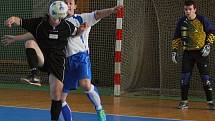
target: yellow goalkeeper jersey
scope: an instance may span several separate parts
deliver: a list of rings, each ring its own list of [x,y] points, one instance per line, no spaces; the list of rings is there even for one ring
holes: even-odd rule
[[[207,18],[203,16],[197,15],[195,19],[193,20],[189,20],[185,17],[182,17],[179,21],[177,25],[173,41],[172,42],[172,49],[175,50],[176,50],[182,47],[185,50],[199,50],[204,47],[204,46],[206,43],[210,43],[212,44],[215,39],[215,29],[212,25],[207,19]]]

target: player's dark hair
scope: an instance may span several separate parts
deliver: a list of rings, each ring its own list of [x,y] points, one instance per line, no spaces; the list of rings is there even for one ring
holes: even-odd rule
[[[193,5],[195,9],[196,7],[196,3],[192,0],[186,0],[184,4],[185,6],[189,6]]]
[[[78,0],[74,0],[75,4],[77,4]],[[66,2],[66,0],[63,1]]]

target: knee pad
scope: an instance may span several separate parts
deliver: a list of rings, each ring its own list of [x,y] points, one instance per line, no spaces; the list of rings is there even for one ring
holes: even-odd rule
[[[211,84],[210,80],[209,75],[201,75],[201,77],[203,84],[204,87],[210,89],[208,90],[212,90]]]
[[[212,91],[213,90],[211,84],[209,80],[205,81],[203,81],[203,85],[205,91],[206,90]]]
[[[189,82],[191,78],[191,73],[182,73],[181,76],[181,85],[189,85]]]
[[[203,82],[210,80],[210,79],[209,75],[201,75],[201,78]]]

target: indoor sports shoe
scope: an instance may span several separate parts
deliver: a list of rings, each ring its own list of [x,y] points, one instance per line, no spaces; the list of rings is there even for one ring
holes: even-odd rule
[[[177,108],[180,109],[188,109],[188,101],[181,101],[178,106]]]
[[[208,103],[208,110],[215,110],[215,107],[214,103]]]
[[[32,74],[30,75],[25,78],[21,78],[21,81],[23,81],[29,84],[36,86],[41,86],[40,79],[35,75]]]
[[[106,121],[106,115],[104,110],[103,109],[95,111],[97,112],[98,120],[101,121]]]

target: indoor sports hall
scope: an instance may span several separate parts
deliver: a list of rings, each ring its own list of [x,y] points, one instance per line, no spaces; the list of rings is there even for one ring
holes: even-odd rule
[[[124,9],[117,10],[117,13],[103,19],[93,26],[90,33],[89,38],[90,56],[92,64],[92,83],[97,86],[101,97],[102,104],[107,116],[107,121],[215,121],[215,110],[208,110],[205,98],[205,95],[197,68],[195,65],[192,75],[189,92],[189,109],[176,109],[181,99],[180,86],[181,61],[175,65],[171,60],[171,44],[178,19],[183,15],[184,0],[78,0],[77,5],[76,13],[84,13],[113,7],[117,5],[123,5]],[[29,69],[24,47],[25,43],[21,41],[7,46],[0,42],[0,121],[51,121],[50,114],[50,107],[49,84],[47,74],[40,72],[39,75],[42,81],[42,86],[39,87],[23,83],[20,78],[29,74]],[[11,16],[18,16],[22,18],[33,18],[43,16],[47,13],[49,0],[1,0],[0,5],[0,37],[7,35],[16,35],[25,33],[25,30],[17,26],[10,28],[5,27],[4,21]],[[83,89],[79,88],[70,92],[67,101],[72,110],[73,121],[98,121],[94,107],[85,94]],[[197,13],[206,16],[214,26],[215,24],[215,0],[195,0],[197,7]],[[215,96],[215,50],[213,44],[209,57],[210,77],[214,95],[213,100]],[[182,60],[182,51],[179,54],[179,60]]]

